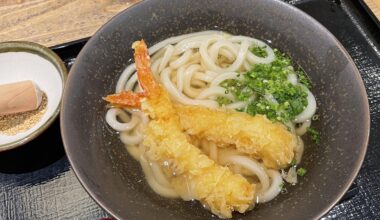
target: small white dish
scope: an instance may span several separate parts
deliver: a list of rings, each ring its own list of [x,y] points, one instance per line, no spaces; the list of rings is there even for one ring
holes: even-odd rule
[[[64,86],[67,76],[67,70],[61,59],[50,49],[35,43],[29,42],[4,42],[0,44],[0,84],[4,84],[28,80],[32,80],[43,91],[47,97],[47,104],[45,113],[42,116],[33,126],[26,130],[13,135],[7,135],[0,132],[0,151],[9,150],[26,143],[36,137],[49,127],[59,113]]]

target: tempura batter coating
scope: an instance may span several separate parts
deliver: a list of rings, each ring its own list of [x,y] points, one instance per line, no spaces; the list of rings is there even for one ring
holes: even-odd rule
[[[167,92],[158,84],[154,80],[150,68],[150,61],[145,43],[142,41],[134,43],[136,67],[140,84],[145,92],[137,94],[129,92],[121,94],[107,96],[106,100],[121,106],[138,108],[140,103],[137,99],[140,97],[146,97],[141,100],[141,107],[143,111],[149,115],[151,119],[145,130],[143,144],[146,146],[149,159],[156,161],[162,167],[174,189],[183,197],[188,198],[188,192],[190,192],[192,198],[200,201],[209,208],[215,214],[223,218],[231,218],[233,210],[243,213],[253,206],[255,185],[251,184],[242,176],[238,174],[234,174],[226,167],[220,166],[206,156],[196,147],[188,142],[188,138],[183,132],[177,112],[172,103]],[[122,99],[130,99],[127,101]]]
[[[226,167],[221,167],[202,153],[199,149],[188,142],[187,137],[182,131],[178,116],[170,101],[166,91],[162,91],[160,96],[152,100],[148,99],[147,102],[142,102],[143,110],[148,111],[152,117],[145,132],[145,136],[144,145],[148,147],[148,156],[163,166],[165,173],[171,175],[170,180],[172,185],[179,194],[184,198],[189,191],[193,198],[197,199],[210,208],[213,213],[221,217],[228,218],[232,217],[232,211],[236,210],[243,213],[253,206],[254,192],[254,185],[250,184],[245,178],[238,174],[234,174]],[[186,191],[185,195],[181,194]]]
[[[284,168],[290,164],[294,156],[294,149],[297,143],[297,139],[295,135],[288,131],[286,127],[280,123],[274,123],[269,120],[263,115],[257,115],[253,117],[245,113],[235,112],[231,111],[227,112],[221,110],[211,109],[203,107],[195,106],[176,105],[177,112],[179,115],[182,128],[185,129],[186,133],[193,137],[201,139],[206,139],[217,143],[218,147],[229,146],[233,145],[238,151],[247,153],[258,159],[263,160],[264,165],[268,168]]]

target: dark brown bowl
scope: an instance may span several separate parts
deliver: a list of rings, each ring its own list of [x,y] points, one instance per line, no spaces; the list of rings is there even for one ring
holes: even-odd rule
[[[138,4],[122,12],[101,28],[84,47],[70,73],[64,94],[61,118],[61,129],[66,152],[76,174],[86,190],[105,210],[118,219],[209,219],[212,215],[195,202],[188,202],[163,198],[155,194],[146,183],[139,164],[129,156],[115,132],[105,124],[106,103],[100,98],[113,92],[118,78],[123,70],[131,61],[132,56],[131,43],[143,37],[151,45],[169,37],[192,32],[210,29],[216,29],[236,34],[252,36],[257,38],[271,41],[273,46],[279,48],[287,53],[306,70],[315,85],[313,92],[317,98],[321,120],[314,125],[321,131],[322,142],[319,146],[308,143],[303,164],[309,172],[297,186],[288,188],[288,193],[280,196],[267,204],[260,204],[258,208],[244,215],[234,214],[235,219],[310,219],[322,217],[341,198],[351,184],[360,169],[366,150],[369,133],[369,110],[366,92],[358,71],[348,54],[334,36],[316,21],[296,8],[278,1],[258,0],[249,1],[245,0],[188,0],[170,1],[150,0]]]

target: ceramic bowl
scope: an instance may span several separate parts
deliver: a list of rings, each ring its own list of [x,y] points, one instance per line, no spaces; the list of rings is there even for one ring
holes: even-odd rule
[[[26,143],[32,140],[48,128],[57,116],[60,110],[60,106],[67,74],[67,69],[61,60],[53,51],[48,48],[38,44],[30,42],[16,41],[12,42],[4,42],[0,43],[0,84],[6,84],[29,80],[34,82],[46,96],[47,100],[46,107],[43,114],[38,121],[27,129],[23,129],[16,133],[3,132],[11,126],[17,126],[20,124],[11,124],[3,127],[4,131],[0,131],[0,151],[9,150]],[[26,117],[21,120],[27,120]]]

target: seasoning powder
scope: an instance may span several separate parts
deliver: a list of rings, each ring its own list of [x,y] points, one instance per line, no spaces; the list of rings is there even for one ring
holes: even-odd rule
[[[0,115],[0,134],[11,136],[15,135],[21,132],[23,132],[29,129],[35,125],[42,117],[46,111],[47,107],[47,97],[44,93],[43,95],[40,106],[35,110],[31,111],[12,114],[6,115]]]

